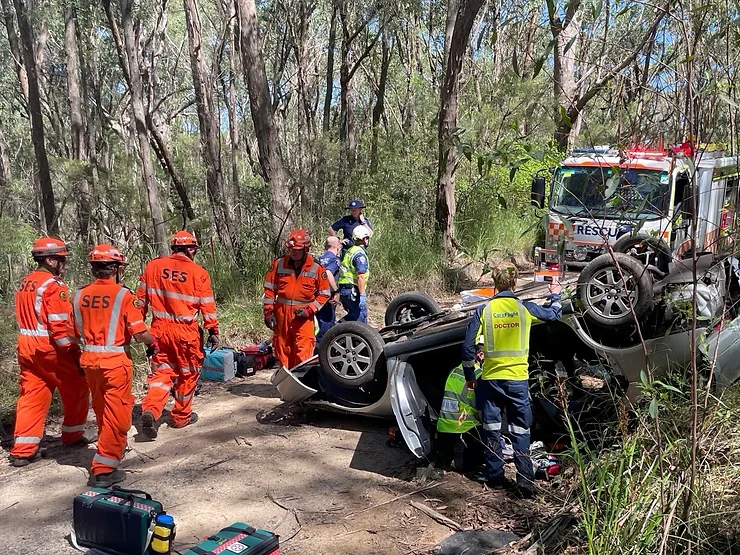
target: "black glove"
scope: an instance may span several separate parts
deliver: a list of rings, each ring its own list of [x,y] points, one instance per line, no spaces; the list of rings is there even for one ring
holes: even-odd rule
[[[269,329],[274,330],[277,325],[277,323],[276,319],[274,315],[270,314],[269,316],[265,316],[264,320],[265,324]]]
[[[209,330],[209,334],[208,338],[205,345],[211,349],[215,349],[219,343],[219,335],[217,330],[213,329]]]

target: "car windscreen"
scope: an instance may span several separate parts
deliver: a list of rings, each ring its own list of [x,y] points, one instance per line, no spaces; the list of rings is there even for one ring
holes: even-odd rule
[[[562,167],[556,172],[551,201],[552,210],[569,215],[640,218],[652,219],[663,216],[667,211],[670,195],[670,175],[666,171],[647,169],[597,166],[593,167]]]

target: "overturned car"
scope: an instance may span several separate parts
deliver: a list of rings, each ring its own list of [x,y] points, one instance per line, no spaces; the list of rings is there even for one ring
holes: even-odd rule
[[[280,368],[271,377],[283,400],[291,404],[302,403],[340,412],[395,419],[407,445],[418,458],[429,456],[432,448],[432,430],[442,402],[445,381],[450,370],[460,364],[466,328],[473,314],[483,301],[442,310],[433,299],[423,293],[409,292],[393,300],[386,311],[385,326],[379,330],[358,322],[339,323],[325,334],[319,346],[319,355],[291,369]],[[536,323],[532,328],[530,342],[530,378],[534,421],[533,436],[564,433],[562,405],[587,420],[603,421],[608,411],[616,412],[616,398],[637,399],[640,394],[641,372],[648,366],[656,377],[674,366],[684,367],[690,362],[692,333],[689,327],[675,326],[665,331],[658,325],[645,338],[645,350],[634,332],[612,333],[607,327],[595,325],[577,311],[566,295],[562,321]],[[696,337],[704,357],[716,358],[717,383],[732,383],[740,373],[740,322],[734,322],[720,332],[704,327],[697,328]],[[522,299],[545,299],[547,290],[544,285],[536,285],[518,293]],[[584,387],[585,378],[595,378],[596,387]]]

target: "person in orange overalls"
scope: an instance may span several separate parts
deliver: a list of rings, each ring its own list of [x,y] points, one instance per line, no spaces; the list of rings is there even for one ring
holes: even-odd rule
[[[75,292],[67,331],[71,339],[82,346],[81,365],[89,381],[99,432],[97,451],[91,463],[89,486],[108,487],[125,480],[125,473],[118,467],[124,455],[127,442],[127,433],[131,426],[134,400],[132,393],[132,362],[129,347],[132,338],[147,345],[151,349],[156,349],[156,342],[148,331],[141,314],[140,304],[133,292],[119,283],[127,261],[117,248],[107,244],[96,245],[90,253],[88,258],[95,281]]]
[[[300,229],[291,232],[285,244],[290,254],[275,259],[265,277],[264,286],[263,308],[265,324],[274,331],[273,346],[275,356],[283,367],[291,368],[313,356],[315,344],[314,316],[329,299],[331,293],[326,271],[308,253],[312,241],[306,231]]]
[[[67,446],[90,442],[84,435],[89,405],[89,389],[84,375],[79,368],[79,348],[67,338],[66,328],[70,305],[68,289],[61,278],[70,252],[65,243],[59,239],[44,237],[34,242],[31,253],[39,268],[25,277],[15,295],[15,312],[19,328],[17,355],[20,371],[19,379],[20,393],[17,403],[14,443],[9,456],[10,464],[15,467],[25,466],[40,456],[39,445],[44,433],[45,420],[55,389],[59,389],[64,413],[61,435],[63,444]]]
[[[148,391],[142,403],[142,432],[153,440],[158,434],[155,423],[161,416],[173,384],[175,388],[175,405],[170,414],[170,427],[181,428],[194,423],[198,420],[198,415],[192,411],[192,402],[204,357],[202,337],[198,322],[198,312],[202,315],[204,328],[208,331],[208,347],[216,347],[219,342],[219,332],[215,301],[208,272],[194,261],[199,245],[194,235],[185,231],[178,231],[169,243],[173,254],[167,257],[160,257],[149,262],[141,275],[137,296],[142,303],[144,317],[149,306],[152,312],[151,332],[158,340],[160,351],[152,360],[152,373],[148,378]]]

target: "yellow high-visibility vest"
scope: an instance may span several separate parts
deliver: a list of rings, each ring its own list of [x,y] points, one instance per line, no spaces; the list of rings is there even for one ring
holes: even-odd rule
[[[479,425],[475,400],[475,390],[468,389],[461,364],[449,374],[446,383],[442,405],[437,423],[437,431],[447,433],[463,433]],[[482,374],[479,366],[476,370],[476,379]]]
[[[348,249],[342,258],[340,268],[340,273],[337,282],[338,285],[352,285],[356,286],[358,283],[358,276],[356,268],[352,262],[355,255],[361,252],[365,254],[365,250],[361,246],[354,245]],[[364,274],[366,278],[366,284],[370,274],[369,261],[368,263],[368,269]]]
[[[482,374],[481,378],[485,380],[528,380],[528,366],[529,344],[531,326],[534,319],[520,300],[508,297],[499,297],[491,300],[483,310],[480,333],[484,339],[484,357]]]

